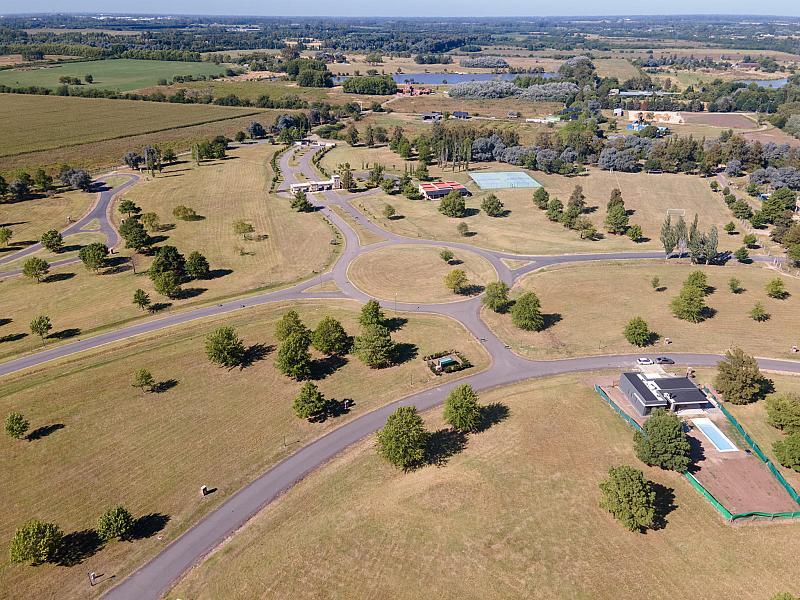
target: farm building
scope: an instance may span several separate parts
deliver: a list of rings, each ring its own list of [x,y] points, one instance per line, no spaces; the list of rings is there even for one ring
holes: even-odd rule
[[[464,111],[454,111],[451,116],[455,119],[469,119],[469,113]]]
[[[620,376],[619,388],[637,412],[642,416],[647,415],[655,408],[662,408],[674,411],[693,409],[703,409],[709,407],[709,402],[704,393],[687,377],[659,377],[651,378],[639,373],[627,372]]]
[[[312,181],[290,184],[290,190],[292,194],[299,192],[313,192],[337,189],[341,189],[341,183],[339,175],[333,175],[330,180],[322,181]]]
[[[419,191],[422,196],[429,200],[443,197],[453,191],[457,191],[463,196],[470,195],[470,192],[461,184],[457,182],[450,182],[436,181],[438,182],[421,183],[419,186]]]

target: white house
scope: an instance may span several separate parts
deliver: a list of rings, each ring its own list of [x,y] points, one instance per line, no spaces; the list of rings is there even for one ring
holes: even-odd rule
[[[339,175],[333,175],[330,180],[322,181],[312,181],[290,184],[290,192],[294,194],[301,191],[304,192],[315,192],[328,190],[341,189],[341,181]]]

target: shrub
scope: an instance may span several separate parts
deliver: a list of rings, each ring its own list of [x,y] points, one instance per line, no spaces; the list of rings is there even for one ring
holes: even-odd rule
[[[609,476],[599,484],[602,494],[600,506],[608,511],[627,528],[632,531],[642,531],[653,526],[655,515],[655,505],[656,495],[651,485],[644,477],[642,472],[629,466],[623,466],[609,468]]]
[[[761,302],[757,302],[750,311],[750,317],[754,320],[758,322],[763,322],[769,320],[770,316],[766,311],[762,303]]]
[[[504,205],[494,194],[490,194],[481,202],[481,208],[488,216],[495,217],[500,217],[505,214]]]
[[[97,532],[100,538],[107,541],[116,538],[122,540],[129,538],[132,532],[134,525],[134,520],[130,512],[122,505],[106,510],[100,518],[97,527]]]
[[[784,282],[779,276],[770,280],[765,287],[765,291],[770,298],[779,299],[785,299],[788,295]]]
[[[800,471],[800,433],[794,433],[774,442],[773,447],[777,460],[785,467],[790,468],[796,471]]]
[[[27,431],[29,427],[29,422],[20,412],[12,412],[6,417],[5,424],[5,430],[8,435],[16,439],[21,439]]]
[[[53,559],[61,544],[63,533],[57,525],[36,520],[30,520],[16,530],[10,546],[10,559],[12,563],[28,563],[34,565],[42,564]]]

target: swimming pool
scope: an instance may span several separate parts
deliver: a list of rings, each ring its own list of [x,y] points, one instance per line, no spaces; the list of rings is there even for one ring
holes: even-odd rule
[[[470,172],[469,175],[478,185],[482,189],[498,189],[521,188],[536,188],[541,187],[541,184],[526,173],[519,171],[513,171],[509,172]]]
[[[720,452],[729,452],[738,451],[738,449],[728,437],[708,418],[692,419],[692,422],[714,446]]]

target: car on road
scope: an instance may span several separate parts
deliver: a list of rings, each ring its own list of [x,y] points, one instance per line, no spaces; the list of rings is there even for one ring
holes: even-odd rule
[[[654,361],[652,359],[645,357],[641,357],[637,358],[637,363],[640,365],[653,365]]]
[[[659,357],[655,360],[657,364],[667,364],[671,365],[676,363],[673,359],[666,357]]]

